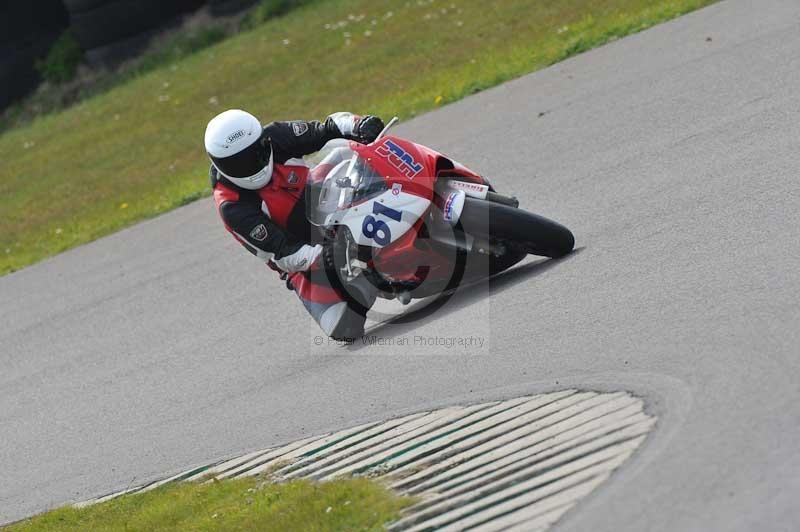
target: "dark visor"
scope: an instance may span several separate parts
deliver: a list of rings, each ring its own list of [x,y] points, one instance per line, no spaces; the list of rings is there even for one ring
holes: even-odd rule
[[[211,160],[217,169],[227,176],[235,178],[244,178],[252,176],[259,172],[267,166],[269,162],[271,151],[271,147],[269,142],[266,138],[262,137],[260,139],[243,150],[233,155],[226,157],[217,157],[211,156]]]

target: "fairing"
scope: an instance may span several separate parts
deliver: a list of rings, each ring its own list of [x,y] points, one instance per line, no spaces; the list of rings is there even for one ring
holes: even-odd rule
[[[371,145],[362,145],[353,141],[347,144],[337,143],[322,154],[322,159],[312,171],[312,180],[306,191],[307,217],[312,224],[325,227],[346,225],[359,245],[382,248],[398,240],[412,228],[429,209],[433,198],[434,173],[437,153],[396,137],[386,137]]]

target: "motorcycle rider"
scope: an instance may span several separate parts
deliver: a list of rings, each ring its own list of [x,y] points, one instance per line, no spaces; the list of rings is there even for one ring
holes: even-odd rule
[[[324,121],[275,121],[263,127],[256,117],[242,110],[232,109],[219,114],[208,123],[205,134],[205,147],[211,161],[210,178],[216,207],[225,227],[240,244],[270,267],[279,272],[289,288],[295,291],[307,310],[327,335],[338,340],[351,339],[363,335],[366,310],[375,302],[375,291],[368,282],[356,282],[354,286],[348,285],[347,292],[329,282],[324,270],[334,252],[329,243],[324,245],[317,242],[320,238],[306,218],[304,195],[305,184],[313,179],[302,156],[318,151],[330,140],[340,138],[370,144],[384,128],[383,120],[374,116],[359,116],[345,112],[333,113]]]

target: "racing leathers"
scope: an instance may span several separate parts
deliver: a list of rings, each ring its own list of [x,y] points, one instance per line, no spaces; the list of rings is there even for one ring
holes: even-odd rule
[[[274,159],[271,180],[263,187],[256,190],[248,190],[237,186],[211,166],[210,177],[216,207],[225,227],[242,246],[279,273],[287,282],[287,286],[295,291],[310,314],[328,336],[338,339],[351,339],[362,335],[365,319],[364,310],[374,303],[374,292],[367,286],[358,287],[359,304],[352,305],[352,298],[333,285],[324,271],[322,236],[307,220],[305,211],[304,188],[310,178],[309,168],[301,157],[319,150],[330,140],[338,138],[371,142],[383,128],[383,123],[377,117],[361,117],[348,113],[335,113],[323,121],[287,121],[273,122],[263,127],[263,134],[270,142]]]

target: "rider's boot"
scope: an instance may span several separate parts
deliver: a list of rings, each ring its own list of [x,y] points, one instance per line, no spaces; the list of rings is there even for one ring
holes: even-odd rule
[[[327,320],[325,314],[320,321],[320,325],[330,337],[339,340],[351,340],[363,336],[367,312],[375,302],[377,295],[377,289],[363,276],[359,276],[347,284],[346,289],[350,301],[338,303],[336,311],[331,313],[331,317]],[[333,325],[329,332],[326,328]]]
[[[300,298],[304,305],[326,335],[336,340],[351,341],[363,335],[367,312],[375,302],[377,295],[377,290],[363,276],[359,276],[343,288],[349,300],[336,302],[331,304],[321,304]]]

